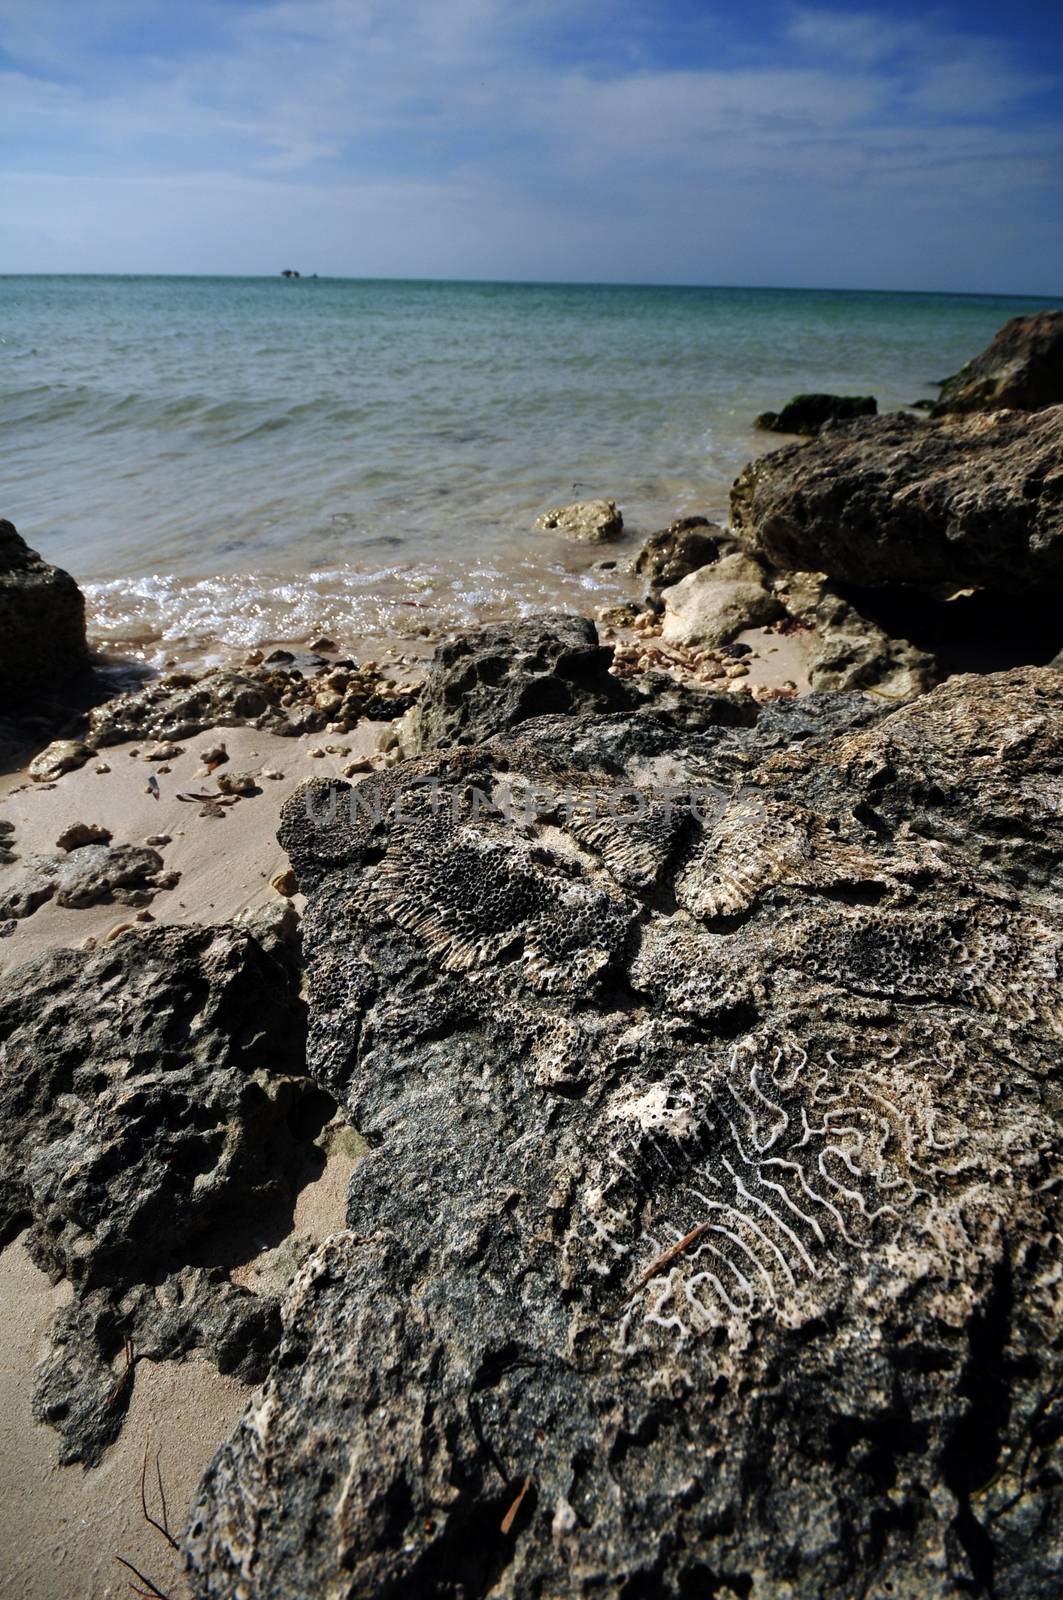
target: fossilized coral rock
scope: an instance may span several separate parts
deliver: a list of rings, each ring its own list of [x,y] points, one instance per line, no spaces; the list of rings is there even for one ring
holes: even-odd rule
[[[841,698],[766,709],[757,728],[678,733],[647,715],[540,720],[493,744],[410,763],[349,790],[319,782],[287,804],[282,835],[306,894],[311,1073],[346,1105],[373,1147],[351,1181],[348,1226],[305,1265],[285,1306],[285,1339],[265,1389],[207,1472],[186,1535],[196,1594],[225,1600],[307,1595],[696,1596],[994,1595],[1010,1600],[1053,1595],[1061,1554],[1060,1395],[1063,1389],[1059,1106],[1063,673],[1043,669],[952,681],[890,716]]]
[[[822,570],[838,581],[862,585],[907,585],[924,589],[986,585],[1017,594],[1037,585],[1063,586],[1063,404],[1032,415],[1005,412],[925,423],[901,414],[836,429],[814,441],[772,453],[748,465],[732,487],[731,510],[735,530],[755,555],[782,569]]]
[[[160,1359],[200,1346],[224,1369],[257,1380],[280,1330],[277,1306],[234,1285],[220,1267],[193,1266],[193,1252],[213,1227],[252,1215],[289,1194],[306,1149],[288,1123],[300,1095],[319,1093],[301,1082],[301,1014],[292,973],[279,952],[268,956],[246,930],[160,926],[119,940],[97,953],[55,950],[5,974],[0,1010],[0,1241],[27,1226],[26,1243],[38,1266],[73,1285],[74,1301],[57,1314],[51,1347],[36,1374],[34,1413],[62,1432],[62,1459],[93,1461],[119,1429],[129,1397],[109,1363],[129,1337],[137,1354]]]

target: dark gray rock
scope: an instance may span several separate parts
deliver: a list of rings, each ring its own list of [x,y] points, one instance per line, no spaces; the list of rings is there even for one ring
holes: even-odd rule
[[[716,560],[723,550],[732,545],[722,528],[702,517],[687,517],[675,521],[666,528],[649,537],[632,564],[632,572],[645,578],[652,588],[659,589],[674,585],[694,571]]]
[[[927,590],[987,586],[1017,594],[1038,585],[1063,585],[1063,405],[1036,414],[1002,413],[926,423],[902,413],[840,428],[812,442],[776,451],[748,465],[732,487],[731,506],[734,531],[756,555],[779,568],[823,571],[838,581],[862,585],[906,585]]]
[[[766,412],[756,418],[755,426],[763,430],[795,435],[816,436],[827,423],[850,421],[857,418],[877,415],[877,402],[873,396],[844,396],[815,393],[796,395],[778,413]]]
[[[600,644],[594,623],[576,614],[552,613],[530,617],[518,623],[485,625],[437,647],[415,714],[410,746],[417,751],[456,745],[473,745],[539,715],[622,709],[636,702],[609,670],[614,650]]]
[[[306,1149],[297,1110],[318,1092],[302,1081],[302,1014],[290,958],[266,953],[246,930],[156,926],[96,951],[55,950],[5,974],[0,1007],[0,1242],[23,1230],[31,1257],[55,1279],[69,1279],[75,1299],[57,1315],[51,1348],[36,1373],[34,1415],[61,1431],[61,1460],[95,1461],[120,1428],[134,1378],[111,1366],[129,1339],[133,1358],[163,1359],[199,1347],[223,1369],[257,1382],[279,1332],[278,1306],[236,1286],[208,1248],[217,1232],[290,1202]]]
[[[0,520],[0,705],[18,709],[53,697],[55,691],[87,664],[84,599],[70,574],[45,562],[35,551],[29,548],[9,521]]]
[[[284,1308],[285,1337],[264,1390],[206,1473],[185,1537],[195,1595],[219,1600],[322,1596],[683,1597],[732,1594],[834,1600],[885,1595],[1050,1600],[1063,1556],[1059,961],[1063,952],[1063,674],[1042,669],[954,680],[889,716],[824,696],[746,729],[681,734],[648,716],[543,719],[478,750],[457,749],[366,779],[356,792],[318,782],[287,803],[281,835],[305,893],[311,1073],[340,1100],[373,1147],[351,1182],[348,1225],[303,1266]]]
[[[153,848],[128,844],[86,844],[57,855],[39,854],[26,858],[23,875],[5,890],[0,890],[0,917],[25,918],[53,897],[60,906],[76,909],[112,902],[133,906],[147,906],[158,891],[174,888],[180,875],[166,870],[163,859]]]
[[[943,384],[937,404],[933,408],[933,415],[1011,408],[1033,410],[1063,404],[1063,311],[1048,310],[1011,319],[995,336],[987,348]]]

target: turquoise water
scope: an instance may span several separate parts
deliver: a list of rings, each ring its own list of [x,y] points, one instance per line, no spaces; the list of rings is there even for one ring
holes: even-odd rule
[[[751,418],[803,389],[876,394],[883,410],[927,396],[1008,318],[1039,303],[1005,298],[792,291],[261,279],[0,278],[0,411],[4,497],[0,512],[87,587],[96,636],[146,650],[295,637],[319,629],[388,634],[557,602],[592,608],[624,589],[622,578],[592,570],[605,551],[586,552],[530,530],[546,506],[601,494],[620,501],[633,539],[682,513],[725,514],[728,484],[747,459],[774,443],[751,429]]]

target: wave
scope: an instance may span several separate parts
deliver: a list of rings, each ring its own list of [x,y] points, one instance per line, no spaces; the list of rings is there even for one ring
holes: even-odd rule
[[[324,633],[345,648],[353,648],[366,639],[434,639],[476,623],[560,608],[588,613],[633,597],[637,587],[622,569],[571,571],[559,565],[527,561],[489,562],[391,565],[298,573],[257,573],[194,577],[164,574],[84,584],[90,636],[97,649],[134,655],[156,666],[175,656],[201,656],[270,644],[304,642]]]
[[[49,424],[72,422],[91,436],[131,431],[178,432],[189,429],[200,435],[236,442],[297,424],[313,427],[349,426],[364,422],[370,414],[369,407],[352,405],[348,397],[326,396],[282,406],[271,400],[235,397],[219,401],[216,395],[197,394],[163,395],[134,391],[118,394],[88,385],[38,384],[0,391],[0,424],[9,430],[18,427],[39,429]]]

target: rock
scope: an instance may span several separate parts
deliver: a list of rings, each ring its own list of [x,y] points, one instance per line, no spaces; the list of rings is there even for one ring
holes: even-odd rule
[[[604,542],[619,537],[623,530],[623,519],[615,501],[600,499],[577,503],[548,511],[536,520],[535,527],[581,542],[590,543]]]
[[[90,712],[84,740],[52,745],[30,767],[32,776],[49,779],[83,764],[99,749],[125,742],[151,741],[145,760],[174,760],[179,744],[211,728],[249,725],[284,736],[323,731],[329,718],[314,702],[321,688],[318,675],[335,666],[318,656],[277,651],[260,666],[239,672],[226,668],[212,668],[201,674],[174,672],[137,690],[114,698]],[[417,691],[389,689],[381,673],[367,663],[350,678],[340,707],[341,729],[365,716],[373,720],[390,720],[404,714],[417,699]],[[208,769],[228,759],[224,744],[214,744],[202,753]]]
[[[661,637],[667,643],[711,647],[726,643],[743,629],[769,622],[782,613],[781,603],[765,584],[763,567],[744,554],[736,552],[694,572],[663,592],[665,611]]]
[[[0,519],[0,705],[19,707],[50,697],[56,689],[87,665],[84,600],[74,580],[67,572],[50,565],[26,545],[11,522]]]
[[[787,576],[786,603],[789,616],[801,620],[813,631],[807,663],[809,682],[814,691],[829,693],[852,691],[872,692],[886,700],[900,702],[926,692],[943,676],[935,657],[904,639],[893,638],[880,626],[860,613],[856,606],[837,592],[821,573],[794,573]]]
[[[113,837],[110,830],[99,824],[87,824],[83,822],[77,822],[67,827],[58,837],[55,842],[57,848],[65,852],[69,852],[91,844],[109,844]]]
[[[132,1368],[116,1375],[110,1363],[129,1339],[134,1359],[175,1357],[195,1348],[251,1383],[261,1378],[280,1329],[276,1303],[237,1287],[222,1267],[203,1264],[202,1247],[244,1218],[260,1227],[270,1207],[289,1205],[308,1146],[291,1128],[310,1101],[324,1099],[301,1079],[302,1028],[293,970],[238,929],[152,926],[92,953],[57,949],[5,974],[0,1007],[0,1240],[22,1229],[31,1257],[54,1279],[69,1279],[74,1300],[56,1315],[51,1346],[35,1376],[34,1413],[62,1433],[60,1460],[94,1462],[120,1428],[135,1378]]]
[[[250,772],[219,773],[216,779],[217,789],[221,794],[242,797],[248,797],[261,794],[262,790],[257,780],[258,775]]]
[[[766,412],[756,418],[755,426],[763,430],[791,434],[816,436],[827,423],[845,421],[877,414],[877,402],[873,396],[842,396],[826,394],[801,394],[791,399],[779,413]]]
[[[159,891],[175,887],[180,874],[165,871],[162,858],[151,848],[128,844],[88,844],[70,848],[69,854],[54,856],[41,854],[26,858],[23,875],[15,884],[0,892],[0,917],[26,918],[53,897],[59,906],[75,909],[112,902],[135,906],[148,904]]]
[[[51,782],[66,772],[81,767],[94,753],[92,747],[79,740],[59,740],[51,743],[29,764],[28,773],[31,779],[38,782]]]
[[[631,571],[644,577],[655,588],[664,588],[675,584],[699,568],[715,561],[728,541],[723,529],[702,517],[690,517],[676,520],[665,529],[650,536],[633,562]]]
[[[276,893],[285,898],[290,898],[298,892],[298,884],[295,873],[290,867],[274,876],[271,880],[271,886]]]
[[[867,586],[905,585],[929,591],[986,585],[1014,595],[1037,585],[1063,586],[1063,405],[1032,415],[1014,412],[925,422],[901,413],[850,425],[806,445],[787,447],[749,464],[732,487],[732,526],[745,545],[762,560],[783,569],[824,571],[837,581]]]
[[[1063,1485],[1057,1412],[1063,1385],[1063,1144],[1058,1092],[1061,1015],[1063,673],[1028,669],[951,681],[889,716],[839,695],[771,705],[753,728],[681,734],[646,715],[543,719],[478,750],[454,750],[366,780],[356,793],[320,779],[287,802],[281,834],[308,902],[303,935],[310,1008],[309,1069],[370,1142],[349,1186],[348,1224],[303,1265],[284,1306],[284,1338],[264,1388],[205,1474],[184,1538],[195,1596],[248,1600],[285,1595],[685,1597],[726,1593],[831,1600],[891,1593],[940,1600],[989,1591],[1000,1600],[1049,1600],[1063,1559]]]
[[[485,626],[438,646],[413,717],[408,743],[412,750],[428,750],[455,744],[470,745],[539,715],[625,708],[635,702],[608,670],[614,651],[600,644],[593,622],[575,615],[556,613],[532,617],[517,623]]]
[[[1012,319],[999,331],[986,349],[943,383],[941,393],[932,413],[937,416],[958,412],[989,411],[1005,408],[1036,410],[1063,403],[1063,311],[1047,310]]]

